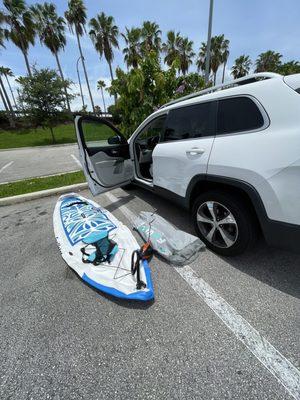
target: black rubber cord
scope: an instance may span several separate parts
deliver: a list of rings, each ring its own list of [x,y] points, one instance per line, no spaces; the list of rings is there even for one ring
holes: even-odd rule
[[[131,274],[133,275],[137,274],[137,283],[136,287],[138,290],[142,289],[146,287],[146,285],[140,278],[140,263],[142,260],[142,254],[140,250],[136,250],[134,251],[133,251],[131,259]]]

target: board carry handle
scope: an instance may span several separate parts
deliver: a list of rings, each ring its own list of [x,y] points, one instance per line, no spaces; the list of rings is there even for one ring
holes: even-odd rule
[[[146,287],[146,285],[140,278],[140,263],[143,259],[142,254],[140,250],[137,250],[133,251],[131,259],[131,274],[134,276],[136,272],[137,276],[137,282],[136,289],[140,290]]]

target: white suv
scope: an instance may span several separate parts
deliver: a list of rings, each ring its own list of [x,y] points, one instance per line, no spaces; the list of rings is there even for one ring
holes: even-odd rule
[[[118,129],[105,119],[81,116],[76,116],[75,123],[81,161],[91,192],[95,195],[132,182],[166,197],[190,210],[197,233],[210,249],[222,255],[234,255],[242,253],[253,243],[260,229],[269,245],[299,250],[300,246],[300,74],[285,77],[271,73],[261,73],[249,76],[190,95],[166,104],[147,118],[127,141]]]

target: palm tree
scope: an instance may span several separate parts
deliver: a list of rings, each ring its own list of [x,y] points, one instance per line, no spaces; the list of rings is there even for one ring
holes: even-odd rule
[[[162,46],[162,50],[166,55],[164,59],[164,61],[168,66],[172,66],[173,62],[180,59],[179,49],[180,43],[182,39],[180,35],[180,32],[175,33],[175,31],[168,31],[167,34],[167,40]]]
[[[13,109],[8,95],[5,87],[1,76],[3,75],[0,72],[0,84],[1,90],[5,98],[6,103],[10,112],[13,114]]]
[[[141,48],[142,52],[144,55],[153,50],[158,54],[161,48],[161,30],[160,30],[158,25],[154,22],[148,21],[144,21],[142,26],[141,33],[142,40],[141,44]]]
[[[94,102],[93,100],[86,69],[83,55],[80,41],[80,37],[85,33],[85,25],[87,16],[86,13],[86,9],[84,4],[82,0],[69,0],[68,5],[68,9],[65,13],[65,17],[68,23],[71,32],[73,33],[73,28],[74,28],[77,40],[79,50],[84,72],[88,90],[92,106],[93,112],[95,112]]]
[[[97,88],[98,90],[100,89],[102,97],[103,104],[105,113],[106,113],[106,106],[104,98],[103,90],[106,86],[104,81],[102,80],[98,80],[97,84]]]
[[[223,58],[222,57],[222,47],[223,39],[224,35],[217,35],[219,36],[214,36],[211,40],[211,68],[214,78],[214,85],[216,84],[216,80],[217,72],[222,63]]]
[[[8,77],[13,77],[14,75],[11,70],[12,69],[2,66],[0,68],[0,77],[2,74],[5,78],[8,86],[10,90],[11,95],[16,109],[17,109],[17,106],[14,94],[11,87]]]
[[[298,61],[292,60],[285,63],[280,66],[277,72],[283,75],[287,75],[296,74],[300,73],[300,62]]]
[[[15,126],[15,122],[7,103],[0,84],[0,96],[3,103],[4,107],[6,111],[10,126],[10,127],[14,128]]]
[[[233,75],[234,79],[240,78],[248,74],[249,73],[252,62],[250,59],[250,57],[245,55],[242,55],[236,59],[233,66],[231,70],[231,74]]]
[[[128,68],[132,66],[133,68],[137,68],[140,60],[141,60],[141,52],[140,47],[141,33],[141,29],[132,27],[134,28],[128,29],[126,26],[126,33],[121,34],[125,41],[127,47],[123,48],[124,60],[126,63]]]
[[[195,55],[193,51],[193,41],[191,41],[186,37],[187,38],[182,38],[180,39],[178,49],[179,53],[180,69],[185,76],[188,71],[189,67],[192,63],[192,60]]]
[[[1,26],[4,22],[4,15],[2,11],[0,9],[0,47],[1,47],[5,48],[4,41],[6,34],[6,29],[2,28],[2,26]]]
[[[111,80],[113,80],[112,62],[114,57],[113,48],[119,48],[118,41],[119,29],[114,23],[114,18],[111,16],[106,16],[102,11],[102,13],[91,19],[89,25],[92,29],[90,30],[89,34],[94,44],[96,51],[100,53],[100,58],[102,58],[103,54],[109,66]],[[116,101],[116,94],[115,96],[115,103]]]
[[[28,53],[29,45],[34,43],[35,29],[31,13],[29,9],[28,9],[24,0],[3,0],[3,4],[6,10],[2,13],[2,17],[3,21],[7,24],[9,28],[6,32],[7,38],[11,40],[22,52],[24,57],[28,73],[30,77],[32,76],[29,62],[28,57]]]
[[[4,74],[2,73],[0,73],[0,89],[2,101],[6,110],[8,114],[8,117],[10,124],[11,127],[15,127],[15,114],[8,95],[1,76]]]
[[[225,76],[225,72],[226,66],[228,60],[229,54],[229,47],[230,41],[227,39],[225,39],[224,35],[220,35],[222,36],[221,53],[221,61],[223,65],[222,79],[222,83],[224,83]]]
[[[66,44],[65,29],[65,22],[63,18],[57,15],[56,8],[54,4],[45,2],[44,4],[37,4],[31,7],[32,12],[35,24],[41,43],[45,45],[51,52],[55,57],[57,65],[62,81],[64,81],[64,77],[62,69],[60,63],[58,55],[59,51],[64,49]],[[67,106],[68,110],[71,111],[68,95],[66,87],[64,88]]]
[[[281,65],[281,61],[282,55],[279,53],[269,50],[259,55],[256,61],[256,68],[255,72],[263,72],[267,71],[272,72],[277,72],[277,70]]]
[[[2,25],[4,21],[4,15],[2,11],[0,11],[0,47],[1,47],[5,48],[4,41],[6,35],[6,31],[3,27],[2,29]],[[0,96],[3,103],[5,109],[8,115],[10,123],[11,125],[11,116],[9,111],[8,106],[3,93],[0,85]]]
[[[198,71],[205,71],[206,59],[206,52],[207,46],[205,42],[202,42],[199,50],[198,55],[196,62],[196,64]],[[209,74],[211,71],[211,65],[209,65]]]
[[[220,66],[225,63],[225,59],[227,63],[226,55],[228,50],[223,44],[224,40],[224,35],[218,35],[220,36],[215,36],[211,38],[211,51],[210,58],[209,73],[213,72],[213,81],[216,85],[216,78],[217,72]],[[198,60],[197,58],[196,64],[199,70],[205,71],[206,57],[206,43],[202,42],[198,55]],[[224,69],[223,72],[224,75]]]
[[[0,85],[0,96],[3,104],[6,111],[10,118],[10,111],[7,104],[6,100],[2,91],[2,90]]]

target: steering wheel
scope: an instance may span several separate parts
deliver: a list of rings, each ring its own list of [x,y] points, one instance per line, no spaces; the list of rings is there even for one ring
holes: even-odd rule
[[[158,135],[156,136],[150,137],[148,140],[148,146],[153,150],[155,146],[156,146],[159,141],[159,137]]]

